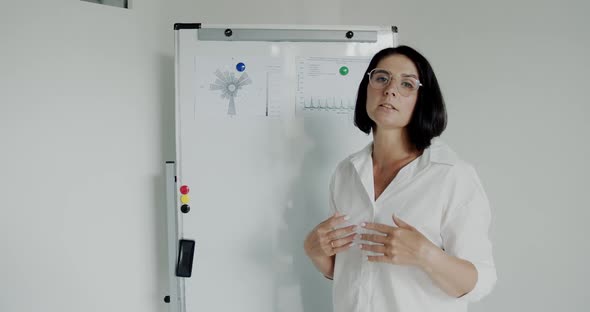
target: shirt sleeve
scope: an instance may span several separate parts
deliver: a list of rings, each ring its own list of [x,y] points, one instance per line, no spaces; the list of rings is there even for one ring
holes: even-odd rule
[[[487,197],[475,170],[469,165],[457,178],[463,181],[455,184],[453,191],[456,205],[451,204],[443,215],[441,229],[444,251],[451,255],[471,262],[477,270],[477,280],[475,288],[457,300],[473,302],[481,299],[490,293],[495,285],[497,278],[492,253],[492,246],[489,236],[489,230],[491,219],[491,213]]]

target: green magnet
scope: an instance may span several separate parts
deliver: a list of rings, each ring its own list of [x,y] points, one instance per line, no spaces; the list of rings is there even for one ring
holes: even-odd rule
[[[341,66],[343,67],[340,67],[339,71],[341,75],[345,76],[346,75],[349,73],[349,68],[345,66]]]

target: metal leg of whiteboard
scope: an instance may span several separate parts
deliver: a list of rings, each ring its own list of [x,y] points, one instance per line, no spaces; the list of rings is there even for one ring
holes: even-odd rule
[[[169,305],[168,312],[184,312],[184,283],[181,277],[176,277],[176,268],[178,251],[178,247],[181,230],[179,226],[176,203],[176,170],[174,161],[166,161],[166,201],[168,244],[168,266],[169,288],[169,294],[164,299]]]

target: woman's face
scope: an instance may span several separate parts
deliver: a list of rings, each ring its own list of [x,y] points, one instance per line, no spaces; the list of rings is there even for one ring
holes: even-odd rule
[[[411,79],[419,80],[417,69],[412,61],[404,55],[397,54],[386,57],[377,64],[377,68],[384,69],[393,75],[393,80],[385,87],[381,89],[377,89],[369,83],[367,91],[367,100],[366,107],[368,115],[375,123],[378,129],[400,129],[405,127],[409,123],[417,100],[418,89],[411,92],[403,91],[404,95],[400,95],[399,84],[403,83],[401,79]]]

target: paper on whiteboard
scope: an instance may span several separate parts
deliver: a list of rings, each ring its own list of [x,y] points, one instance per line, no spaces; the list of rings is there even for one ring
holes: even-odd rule
[[[195,116],[218,117],[226,117],[230,118],[255,116],[270,117],[279,117],[285,94],[284,87],[276,77],[281,71],[280,63],[270,59],[246,57],[220,57],[211,56],[207,57],[196,57],[195,64],[196,95],[195,104]],[[243,70],[238,70],[241,66]]]
[[[354,112],[358,87],[361,80],[370,61],[368,57],[354,58],[350,57],[342,58],[312,57],[300,57],[297,62],[297,112],[327,112],[343,114],[350,114]]]

